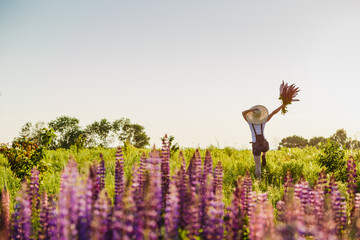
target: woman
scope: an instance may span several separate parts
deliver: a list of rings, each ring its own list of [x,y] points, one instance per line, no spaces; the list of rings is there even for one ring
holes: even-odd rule
[[[267,108],[261,105],[256,105],[249,109],[242,112],[243,117],[249,124],[252,135],[252,151],[254,156],[255,164],[255,173],[258,179],[261,180],[261,172],[260,157],[262,152],[262,166],[265,167],[266,165],[266,153],[269,149],[269,144],[264,135],[265,124],[277,113],[285,106],[283,103],[282,105],[269,114]]]

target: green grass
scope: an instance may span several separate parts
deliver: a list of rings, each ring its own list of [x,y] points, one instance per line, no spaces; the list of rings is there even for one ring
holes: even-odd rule
[[[260,192],[267,192],[269,200],[275,205],[278,200],[282,198],[283,190],[282,186],[287,170],[291,172],[292,178],[297,182],[302,176],[308,181],[311,187],[315,183],[322,168],[316,160],[321,151],[313,147],[302,149],[285,149],[267,152],[267,166],[262,169],[262,182],[255,180],[255,166],[252,154],[250,150],[239,150],[228,147],[221,149],[213,147],[209,149],[211,153],[214,167],[220,160],[223,167],[223,198],[225,205],[229,205],[231,194],[236,185],[237,178],[244,175],[249,171],[253,180],[253,190]],[[80,174],[85,178],[88,174],[89,168],[93,163],[100,161],[100,153],[102,153],[105,161],[106,173],[105,183],[109,196],[113,196],[114,191],[115,154],[117,149],[109,149],[95,148],[77,151],[60,149],[46,152],[45,162],[49,165],[48,171],[41,174],[41,178],[40,191],[46,191],[50,194],[56,194],[59,190],[61,172],[68,162],[69,157],[73,158],[77,161]],[[12,206],[21,183],[12,173],[6,159],[0,154],[0,190],[5,186],[11,191]],[[129,146],[124,151],[125,166],[124,171],[127,178],[131,176],[133,165],[138,163],[143,152],[149,153],[151,149],[139,149]],[[181,162],[179,158],[179,150],[171,156],[170,169],[172,175],[181,166]],[[187,166],[196,149],[190,148],[182,148]],[[346,158],[352,154],[358,163],[360,156],[359,151],[346,151]],[[346,191],[346,184],[340,183],[339,188],[344,194]],[[204,160],[206,149],[200,149],[202,160]],[[357,166],[359,173],[359,163]]]

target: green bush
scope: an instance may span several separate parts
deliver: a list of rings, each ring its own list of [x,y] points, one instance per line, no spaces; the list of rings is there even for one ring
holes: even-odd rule
[[[333,140],[329,139],[326,142],[321,144],[320,147],[321,152],[318,158],[318,161],[321,167],[325,167],[326,173],[333,173],[337,181],[346,181],[347,176],[346,173],[346,168],[345,151],[339,143]]]

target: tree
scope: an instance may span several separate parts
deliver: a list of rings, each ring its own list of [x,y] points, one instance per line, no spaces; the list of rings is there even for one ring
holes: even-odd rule
[[[346,129],[338,129],[335,134],[334,134],[329,138],[331,139],[338,143],[342,146],[344,146],[346,144],[347,140],[347,134],[345,130]]]
[[[113,140],[113,125],[106,119],[102,119],[98,122],[96,121],[86,127],[85,130],[86,137],[88,141],[88,145],[91,146],[97,146],[108,147],[111,142],[112,144]]]
[[[295,135],[288,137],[282,139],[280,143],[279,142],[279,147],[296,148],[296,147],[301,148],[303,148],[307,146],[308,142],[308,140],[302,137]]]
[[[148,145],[149,145],[149,141],[150,139],[144,131],[144,127],[138,124],[132,124],[129,119],[125,118],[123,118],[114,121],[113,125],[115,133],[120,141],[123,142],[128,142],[132,144],[134,146],[138,148],[142,148]]]
[[[44,128],[46,128],[46,123],[41,121],[34,124],[30,123],[32,122],[27,122],[27,123],[23,125],[19,133],[19,138],[15,139],[15,140],[27,138],[30,140],[35,142],[36,144],[41,145],[41,136]]]
[[[326,142],[326,138],[325,138],[321,136],[317,137],[314,137],[309,140],[308,145],[311,146],[317,146],[321,143],[322,143]]]
[[[49,127],[54,129],[55,133],[58,137],[56,137],[54,142],[51,147],[54,148],[64,148],[69,149],[71,145],[74,145],[79,136],[84,133],[79,125],[79,121],[77,118],[73,117],[63,116],[61,116],[50,122],[49,123]]]

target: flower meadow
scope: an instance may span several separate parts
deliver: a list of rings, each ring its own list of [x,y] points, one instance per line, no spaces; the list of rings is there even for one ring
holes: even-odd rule
[[[279,201],[274,204],[268,199],[268,194],[253,191],[254,183],[249,173],[238,176],[228,204],[224,204],[223,167],[220,160],[214,165],[210,151],[206,151],[203,161],[199,150],[196,150],[187,165],[183,153],[179,154],[181,166],[174,171],[170,171],[170,145],[165,136],[161,151],[154,149],[150,152],[141,156],[139,163],[134,165],[130,175],[126,178],[123,151],[119,146],[115,156],[115,168],[114,193],[110,195],[106,188],[106,168],[102,155],[100,163],[91,165],[87,176],[83,177],[79,172],[78,163],[71,157],[61,174],[59,194],[49,194],[45,191],[39,191],[39,179],[41,175],[35,167],[28,181],[24,181],[15,202],[13,211],[9,211],[10,205],[9,192],[4,188],[1,195],[0,239],[124,239],[322,239],[360,239],[360,195],[357,191],[357,177],[355,158],[349,157],[347,164],[347,193],[342,195],[335,179],[326,175],[324,171],[320,173],[316,182],[311,186],[303,177],[295,182],[289,172],[284,180],[284,193]]]

